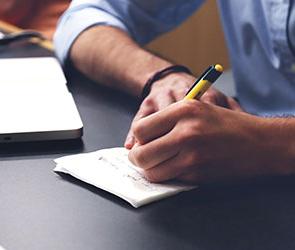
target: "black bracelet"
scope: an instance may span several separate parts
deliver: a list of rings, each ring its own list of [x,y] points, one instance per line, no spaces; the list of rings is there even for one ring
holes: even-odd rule
[[[175,73],[182,72],[190,74],[192,74],[190,70],[186,67],[182,65],[174,65],[166,68],[157,72],[150,78],[148,80],[145,84],[141,95],[141,101],[143,101],[149,94],[151,90],[153,83],[165,77],[170,74]]]

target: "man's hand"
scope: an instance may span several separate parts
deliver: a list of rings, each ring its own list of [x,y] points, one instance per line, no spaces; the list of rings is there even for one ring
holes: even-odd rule
[[[158,57],[143,49],[131,39],[128,34],[120,29],[108,26],[95,26],[84,31],[75,41],[70,52],[70,59],[73,65],[84,74],[93,80],[111,87],[119,89],[135,96],[139,97],[146,81],[156,72],[172,65],[170,62]],[[183,99],[187,91],[196,79],[192,76],[184,73],[173,73],[154,83],[149,94],[142,103],[133,121],[125,142],[125,147],[130,150],[136,142],[133,135],[133,129],[134,125],[137,121],[166,107],[175,102]],[[241,110],[238,104],[231,98],[227,97],[211,87],[202,97],[201,101],[211,103],[231,109],[237,110]]]
[[[189,89],[192,85],[196,79],[192,76],[188,74],[182,73],[175,73],[168,76],[154,83],[150,93],[142,103],[137,113],[134,118],[127,136],[125,143],[125,147],[128,149],[132,148],[136,142],[133,133],[134,128],[134,124],[141,119],[149,115],[165,108],[171,104],[178,101],[182,100]],[[232,98],[225,96],[224,94],[213,88],[211,88],[202,96],[201,101],[214,104],[223,107],[230,109],[235,110],[241,111],[242,110],[238,103]]]
[[[172,179],[176,179],[199,183],[232,180],[256,176],[277,174],[277,165],[273,164],[279,162],[276,156],[282,156],[281,152],[285,150],[279,150],[276,143],[272,144],[270,132],[273,128],[272,121],[245,113],[231,110],[194,100],[178,102],[159,112],[142,119],[133,125],[134,134],[138,143],[133,147],[129,154],[130,161],[143,169],[147,179],[153,182],[160,182]]]
[[[75,41],[70,52],[70,59],[73,65],[84,74],[93,80],[111,87],[119,89],[135,96],[139,97],[146,81],[156,72],[172,65],[170,62],[158,57],[143,49],[125,32],[120,29],[108,26],[95,26],[84,31]],[[153,84],[150,93],[142,103],[133,121],[125,142],[125,147],[131,149],[134,145],[136,141],[133,135],[133,131],[134,123],[142,118],[154,113],[168,106],[172,103],[183,99],[187,91],[196,79],[192,76],[184,73],[175,73],[167,76]],[[231,109],[240,110],[239,106],[234,100],[211,88],[205,94],[201,100],[205,102],[209,102]]]

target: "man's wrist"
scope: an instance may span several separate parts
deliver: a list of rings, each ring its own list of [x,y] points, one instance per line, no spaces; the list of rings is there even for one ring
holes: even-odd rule
[[[153,85],[160,80],[163,79],[172,74],[183,73],[188,74],[192,74],[190,70],[186,67],[182,65],[171,65],[169,66],[156,72],[148,79],[143,88],[141,96],[141,100],[143,100],[148,96],[151,91]]]

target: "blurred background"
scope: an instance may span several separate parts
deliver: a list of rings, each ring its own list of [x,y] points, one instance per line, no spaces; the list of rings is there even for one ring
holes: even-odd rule
[[[227,69],[229,68],[229,61],[221,23],[217,7],[215,0],[206,0],[205,2],[198,11],[177,29],[157,39],[147,46],[148,49],[155,52],[160,55],[173,61],[187,66],[197,75],[202,72],[211,64],[220,63]]]
[[[226,68],[230,67],[222,29],[215,0],[207,0],[200,9],[193,16],[177,29],[157,39],[150,44],[146,46],[147,49],[176,63],[187,65],[196,74],[202,72],[209,64],[216,63],[222,64]],[[8,23],[20,28],[37,30],[43,33],[48,39],[52,39],[58,19],[66,9],[71,0],[0,0],[0,20],[5,21],[0,23],[0,27]]]
[[[52,39],[58,19],[61,15],[66,9],[71,1],[69,0],[0,0],[0,20],[16,26],[23,29],[28,29],[37,30],[43,33],[47,38]]]

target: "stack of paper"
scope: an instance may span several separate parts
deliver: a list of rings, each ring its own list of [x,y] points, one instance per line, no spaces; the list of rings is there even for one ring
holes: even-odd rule
[[[141,206],[176,194],[180,192],[190,190],[196,187],[178,183],[158,184],[148,182],[140,172],[128,159],[128,151],[124,148],[113,148],[109,149],[105,149],[90,153],[76,155],[63,157],[55,160],[57,166],[53,171],[67,173],[81,180],[111,193],[127,201],[136,208]]]

